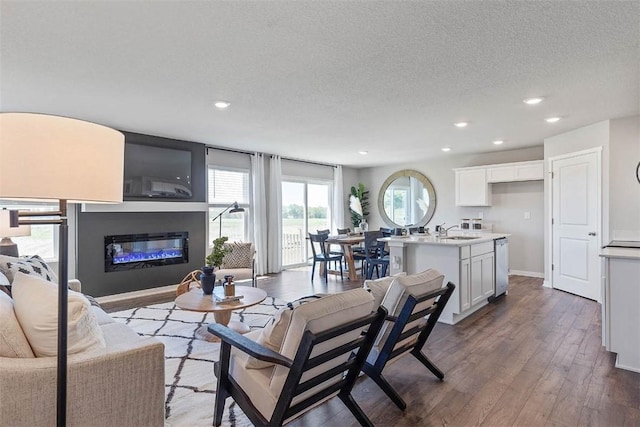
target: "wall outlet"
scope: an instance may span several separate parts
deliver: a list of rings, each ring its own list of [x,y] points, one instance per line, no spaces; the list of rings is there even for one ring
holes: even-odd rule
[[[530,220],[531,218],[531,213],[529,211],[525,211],[524,214],[524,219],[526,220]]]
[[[483,212],[478,212],[478,214],[477,218],[479,219],[483,219]]]

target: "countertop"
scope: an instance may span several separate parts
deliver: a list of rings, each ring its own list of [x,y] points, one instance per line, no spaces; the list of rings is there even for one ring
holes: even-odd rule
[[[601,249],[600,254],[601,257],[611,258],[615,258],[636,259],[640,260],[640,249],[636,248],[625,248],[611,247],[608,247]]]
[[[455,246],[467,246],[491,241],[493,240],[510,236],[510,234],[500,233],[457,232],[449,233],[448,237],[438,237],[432,234],[426,235],[412,235],[403,237],[399,236],[395,236],[379,239],[380,240],[389,242],[390,245],[397,244],[417,244],[432,245]],[[450,238],[455,236],[476,237],[478,238],[471,239],[459,240]]]

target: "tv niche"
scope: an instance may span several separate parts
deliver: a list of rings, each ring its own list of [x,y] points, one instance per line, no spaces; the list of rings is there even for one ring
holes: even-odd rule
[[[105,259],[105,272],[123,271],[128,270],[185,263],[189,263],[188,252],[188,232],[166,232],[168,233],[145,234],[113,235],[104,237]]]
[[[191,167],[192,154],[190,150],[167,148],[128,142],[125,144],[124,167],[124,183],[123,194],[125,200],[138,200],[151,198],[170,199],[188,199],[192,198],[191,178],[192,174]]]

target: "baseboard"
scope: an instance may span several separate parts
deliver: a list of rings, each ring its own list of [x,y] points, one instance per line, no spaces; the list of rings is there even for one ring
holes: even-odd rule
[[[552,283],[550,281],[546,280],[544,280],[543,283],[543,287],[549,288],[553,288]]]
[[[539,272],[535,272],[516,270],[510,269],[509,274],[510,275],[515,275],[531,277],[538,278],[544,278],[544,273]]]

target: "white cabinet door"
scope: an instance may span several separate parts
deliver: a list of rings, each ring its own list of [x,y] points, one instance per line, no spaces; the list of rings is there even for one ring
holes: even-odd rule
[[[483,256],[477,256],[472,258],[471,259],[471,273],[470,277],[471,299],[471,304],[472,306],[480,302],[484,299],[482,285],[483,273],[482,275],[483,265],[482,260]]]
[[[482,291],[483,297],[487,298],[495,294],[495,281],[494,252],[481,256],[482,262],[482,276],[481,281]]]
[[[471,296],[471,306],[475,305],[485,300],[490,296],[492,296],[495,292],[494,256],[493,252],[488,253],[471,258],[471,274],[470,278]]]
[[[470,294],[470,259],[464,259],[460,261],[460,283],[458,287],[459,293],[459,307],[458,314],[463,312],[471,307]]]
[[[513,166],[508,166],[504,167],[491,167],[487,168],[487,182],[491,183],[500,182],[506,182],[513,181],[515,177],[516,172],[516,168]]]
[[[544,176],[543,171],[544,168],[542,159],[539,161],[525,162],[515,163],[503,165],[487,166],[487,183],[511,182],[520,181],[543,180]]]
[[[457,206],[490,206],[490,188],[487,182],[486,173],[486,169],[482,168],[479,169],[455,170],[455,200]]]
[[[515,170],[515,175],[514,180],[519,181],[540,180],[544,180],[543,165],[543,161],[542,161],[520,165],[516,165]]]

